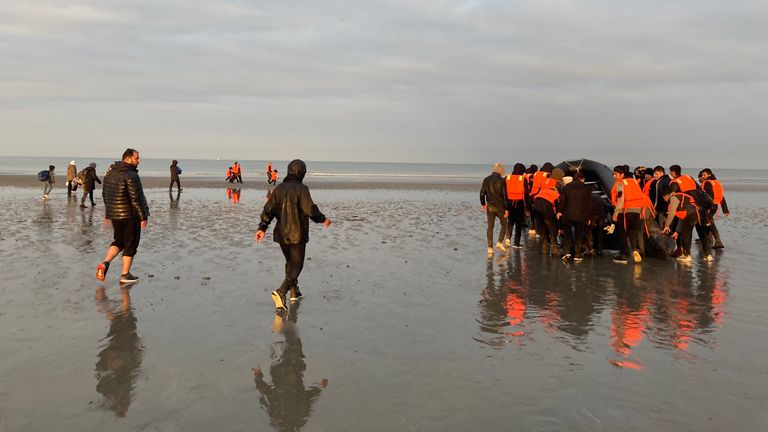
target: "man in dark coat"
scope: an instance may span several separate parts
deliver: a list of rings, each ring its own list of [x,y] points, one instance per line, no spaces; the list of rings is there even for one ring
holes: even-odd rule
[[[181,169],[178,166],[178,160],[173,160],[170,166],[170,180],[169,191],[171,191],[174,183],[175,182],[177,186],[178,191],[183,191],[180,185],[180,181],[179,174],[181,173]]]
[[[302,295],[298,286],[298,277],[302,271],[305,257],[306,245],[309,240],[309,220],[320,223],[327,227],[331,224],[330,219],[326,218],[312,200],[308,187],[302,183],[306,173],[306,164],[301,160],[296,159],[290,162],[287,169],[288,174],[280,185],[273,190],[263,209],[260,219],[259,228],[255,235],[255,239],[258,243],[263,239],[271,221],[278,219],[273,233],[274,242],[279,244],[286,260],[285,273],[285,278],[280,287],[271,294],[277,310],[286,310],[286,295],[290,289],[291,294],[290,301],[295,303]]]
[[[500,222],[500,231],[496,247],[500,252],[506,252],[507,250],[503,244],[506,234],[507,217],[509,216],[506,183],[504,179],[505,172],[504,165],[497,163],[493,166],[491,175],[487,176],[483,181],[480,192],[480,200],[481,206],[487,217],[487,235],[488,255],[493,256],[493,239],[495,220],[498,218]]]
[[[102,194],[106,209],[106,219],[111,220],[114,232],[114,240],[108,249],[105,259],[97,267],[96,278],[102,282],[105,278],[109,265],[119,252],[123,250],[123,264],[120,282],[126,284],[138,282],[138,278],[129,272],[140,241],[141,230],[147,226],[147,221],[150,214],[137,169],[140,159],[139,152],[129,148],[123,154],[122,161],[114,163],[105,174]]]
[[[592,188],[585,184],[585,177],[583,173],[577,172],[574,177],[573,181],[563,187],[562,194],[559,203],[558,216],[561,220],[563,231],[563,245],[564,251],[563,260],[568,261],[573,257],[574,262],[583,260],[582,253],[582,246],[588,224],[590,219],[592,202],[591,192]]]
[[[96,204],[93,198],[93,192],[95,189],[95,185],[98,181],[99,185],[103,182],[98,178],[96,171],[96,163],[91,163],[85,170],[83,182],[83,195],[81,201],[80,208],[86,208],[85,203],[86,197],[89,197],[92,206],[95,206]]]

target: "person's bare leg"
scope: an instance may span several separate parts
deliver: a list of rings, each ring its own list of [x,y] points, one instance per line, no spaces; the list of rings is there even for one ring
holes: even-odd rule
[[[133,258],[134,257],[123,256],[123,267],[122,274],[124,275],[129,273],[132,264]]]
[[[111,262],[120,251],[120,249],[116,246],[110,246],[108,250],[104,261],[109,262]]]

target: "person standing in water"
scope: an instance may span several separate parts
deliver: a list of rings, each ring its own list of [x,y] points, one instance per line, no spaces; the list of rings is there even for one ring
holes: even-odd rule
[[[178,160],[173,160],[170,166],[170,178],[169,191],[171,191],[174,183],[176,183],[178,191],[182,191],[180,184],[180,179],[179,175],[180,175],[182,170],[178,165]]]
[[[96,163],[92,163],[84,170],[83,189],[83,195],[81,201],[80,208],[86,208],[85,202],[87,197],[91,198],[90,199],[91,205],[93,208],[96,204],[93,198],[93,192],[95,189],[95,184],[98,182],[100,185],[102,182],[99,178],[96,172]]]
[[[49,165],[48,178],[44,181],[43,200],[47,202],[49,193],[51,192],[55,184],[55,165]]]
[[[327,228],[331,223],[313,202],[308,187],[302,183],[307,171],[306,164],[301,160],[297,159],[290,162],[287,169],[288,174],[280,185],[275,188],[271,194],[262,211],[258,230],[255,235],[256,242],[261,242],[272,220],[277,219],[273,235],[274,241],[280,245],[286,262],[285,269],[285,277],[280,287],[271,294],[277,310],[287,310],[286,296],[290,290],[290,299],[292,303],[296,302],[302,295],[298,285],[298,278],[303,268],[307,242],[309,241],[309,220],[318,223],[322,223]]]
[[[97,266],[96,277],[100,282],[104,280],[111,262],[122,249],[123,252],[122,273],[120,279],[120,283],[126,284],[138,282],[138,278],[130,273],[131,266],[138,247],[141,235],[141,230],[147,226],[147,221],[150,214],[149,209],[138,173],[137,167],[140,162],[139,152],[130,148],[124,152],[121,162],[115,162],[105,174],[102,195],[105,203],[106,211],[105,218],[111,221],[114,232],[114,240],[109,247],[104,260]]]
[[[480,202],[483,210],[487,216],[487,236],[488,256],[493,256],[493,241],[495,220],[498,218],[500,222],[500,231],[496,247],[500,252],[508,252],[503,243],[506,237],[507,221],[509,214],[506,184],[504,177],[505,171],[504,166],[499,163],[495,163],[492,169],[492,173],[484,179],[480,192]]]

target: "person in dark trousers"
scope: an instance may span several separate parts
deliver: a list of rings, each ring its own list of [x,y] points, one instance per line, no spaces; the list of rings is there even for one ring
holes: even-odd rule
[[[534,199],[531,208],[534,215],[536,230],[541,240],[541,253],[550,253],[554,256],[560,255],[560,250],[557,240],[558,234],[557,219],[556,214],[560,196],[559,191],[560,185],[560,181],[554,178],[549,178],[543,184],[537,194],[533,195]]]
[[[242,178],[242,174],[241,165],[237,161],[233,163],[232,170],[232,175],[233,177],[232,182],[237,181],[237,182],[242,184],[243,183]]]
[[[588,231],[587,242],[588,252],[589,256],[603,256],[603,249],[605,228],[611,225],[608,217],[608,213],[606,210],[606,206],[601,196],[603,191],[597,191],[592,191],[591,196],[592,203],[590,209],[590,221],[589,225],[592,229]]]
[[[495,220],[498,218],[500,222],[500,231],[496,247],[499,251],[504,252],[508,251],[503,244],[506,234],[507,217],[509,217],[506,185],[504,177],[505,171],[504,166],[499,163],[495,163],[492,169],[492,173],[483,180],[480,192],[480,200],[481,206],[487,217],[487,230],[486,234],[488,247],[487,251],[489,256],[493,256],[493,239]]]
[[[97,183],[101,184],[102,182],[99,178],[96,172],[96,163],[91,163],[85,170],[83,182],[83,195],[81,200],[80,208],[85,208],[86,207],[85,203],[86,197],[90,197],[91,206],[95,206],[96,204],[93,198],[93,192],[95,189],[95,184]]]
[[[573,257],[573,261],[583,261],[583,256],[582,252],[583,240],[590,220],[592,201],[592,188],[585,184],[585,177],[583,173],[577,172],[574,176],[574,180],[563,187],[558,210],[558,217],[562,223],[563,233],[563,242],[564,254],[562,258],[566,261]]]
[[[178,165],[178,160],[173,160],[170,166],[170,178],[169,191],[171,191],[174,183],[176,183],[178,191],[182,191],[183,190],[180,185],[180,179],[179,175],[181,174],[181,169]]]
[[[641,216],[645,209],[643,205],[647,202],[650,206],[650,200],[643,195],[638,183],[633,177],[627,178],[628,171],[626,166],[616,166],[613,170],[617,195],[613,217],[618,232],[619,244],[619,252],[613,261],[619,263],[627,263],[631,253],[634,263],[642,262],[641,252],[642,226]]]
[[[656,220],[662,225],[666,219],[668,202],[663,197],[662,191],[669,187],[671,179],[665,172],[665,168],[661,166],[654,166],[654,178],[658,181],[654,182],[653,193],[650,197],[656,213]]]
[[[307,186],[302,183],[307,171],[306,164],[301,160],[297,159],[290,162],[287,169],[288,174],[280,185],[275,188],[271,194],[262,211],[258,230],[255,235],[255,239],[258,243],[263,239],[271,221],[277,219],[273,235],[274,241],[279,244],[286,260],[284,280],[278,289],[272,292],[272,296],[276,309],[281,310],[287,309],[286,296],[289,290],[291,295],[290,302],[296,302],[302,295],[298,285],[298,278],[303,268],[307,241],[309,241],[309,220],[318,223],[322,223],[326,228],[332,224],[330,220],[323,215],[313,201]]]
[[[78,185],[77,182],[77,169],[75,160],[72,160],[68,166],[66,175],[67,193],[68,197],[72,197],[72,192],[77,190]]]
[[[714,204],[709,212],[709,226],[708,231],[711,238],[710,243],[713,249],[720,249],[724,248],[719,232],[714,221],[717,211],[721,208],[725,217],[729,217],[730,213],[723,193],[723,187],[710,168],[706,168],[700,172],[699,177],[703,189],[713,200]]]
[[[129,148],[123,153],[122,161],[114,163],[105,174],[102,195],[106,209],[105,218],[111,221],[114,232],[114,240],[108,248],[105,259],[97,266],[96,277],[100,282],[104,280],[110,264],[120,251],[123,251],[122,273],[119,281],[124,284],[130,284],[138,282],[138,278],[130,273],[130,269],[140,241],[141,232],[147,225],[150,213],[137,168],[140,161],[139,151]]]
[[[516,163],[513,168],[513,172],[506,177],[507,201],[508,213],[505,245],[515,248],[522,248],[520,243],[523,227],[525,223],[525,216],[526,210],[530,205],[525,201],[529,199],[530,190],[528,182],[525,176],[525,166],[520,163]],[[514,229],[514,243],[511,241]]]
[[[688,193],[679,192],[676,188],[670,186],[662,192],[664,199],[668,201],[668,214],[664,224],[663,233],[667,234],[672,231],[673,221],[677,218],[677,223],[672,236],[675,240],[680,242],[681,252],[676,258],[678,261],[689,263],[692,261],[691,255],[692,234],[694,228],[698,225],[702,225],[702,217],[707,217],[703,214],[707,211],[698,207],[693,196]],[[707,261],[712,261],[711,249],[705,234],[702,239],[702,233],[698,233],[700,238],[704,252],[704,259]]]
[[[49,193],[51,192],[55,184],[55,165],[49,165],[48,175],[48,179],[44,181],[43,201],[47,201]]]

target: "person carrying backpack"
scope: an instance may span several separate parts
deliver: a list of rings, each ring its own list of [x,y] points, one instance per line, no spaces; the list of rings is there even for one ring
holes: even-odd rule
[[[97,175],[96,170],[96,163],[92,163],[81,172],[83,181],[82,185],[83,189],[83,193],[80,206],[81,208],[85,208],[85,201],[87,196],[91,197],[90,198],[91,206],[95,206],[96,204],[93,198],[93,192],[95,189],[95,184],[97,181],[100,185],[102,183]]]
[[[178,191],[182,191],[180,184],[180,180],[179,176],[183,170],[178,166],[178,160],[173,160],[170,166],[170,180],[169,191],[171,191],[174,183],[176,183]]]
[[[46,171],[41,171],[38,175],[38,179],[45,182],[44,183],[43,195],[42,199],[47,202],[49,193],[51,192],[55,184],[55,165],[50,165],[48,170],[47,170],[47,176],[43,174],[46,172]]]

